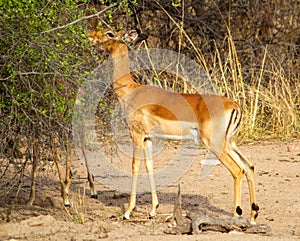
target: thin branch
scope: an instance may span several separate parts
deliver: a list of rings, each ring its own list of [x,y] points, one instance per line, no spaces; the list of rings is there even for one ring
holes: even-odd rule
[[[110,6],[109,6],[102,10],[94,14],[83,17],[79,19],[73,21],[65,25],[56,27],[46,31],[41,32],[42,34],[47,33],[49,33],[57,30],[62,29],[75,24],[81,21],[96,17],[100,17],[98,16],[100,15],[112,8],[118,5],[121,0],[118,1],[114,4]]]

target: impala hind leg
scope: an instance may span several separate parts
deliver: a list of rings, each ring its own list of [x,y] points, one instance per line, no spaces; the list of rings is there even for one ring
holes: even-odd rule
[[[81,136],[81,148],[82,154],[84,158],[86,168],[87,172],[87,178],[89,183],[90,191],[91,198],[97,199],[98,198],[98,194],[95,188],[94,179],[94,175],[90,172],[89,165],[86,155],[85,151],[86,149],[85,145],[85,141],[84,137]]]
[[[94,176],[91,172],[87,171],[88,176],[87,178],[89,183],[91,198],[98,199],[98,194],[95,188],[94,181]]]
[[[30,195],[27,204],[29,205],[33,205],[33,203],[35,200],[35,193],[36,181],[38,162],[40,161],[39,150],[39,144],[37,141],[37,139],[34,139],[32,146],[32,165],[31,182],[31,186]]]
[[[63,199],[64,204],[66,207],[70,207],[70,202],[68,198],[68,189],[70,185],[71,180],[70,177],[70,160],[67,159],[69,159],[67,156],[66,167],[66,177],[64,178],[62,171],[61,165],[61,161],[60,152],[59,148],[55,148],[55,153],[54,160],[57,168],[59,179],[61,186],[61,195]]]
[[[234,142],[233,145],[233,151],[235,155],[238,155],[239,160],[242,162],[245,170],[245,177],[246,175],[249,190],[250,196],[251,213],[250,222],[253,224],[255,224],[255,219],[256,219],[258,215],[259,207],[256,201],[255,193],[254,178],[254,167],[250,161],[241,153],[235,144]]]
[[[34,156],[33,161],[32,167],[31,180],[31,187],[29,199],[27,203],[29,205],[33,205],[33,203],[35,199],[35,192],[36,182],[37,168],[38,162],[37,164],[37,160]]]
[[[157,209],[159,205],[157,196],[155,184],[154,179],[153,165],[152,152],[152,144],[151,140],[145,140],[145,150],[144,148],[145,161],[146,169],[149,179],[151,191],[152,201],[152,209],[150,213],[150,217],[155,217],[156,215],[156,209]]]
[[[67,146],[66,157],[65,180],[64,181],[64,188],[63,186],[64,194],[62,195],[66,196],[64,198],[65,206],[70,206],[70,203],[68,199],[70,185],[71,185],[71,153],[71,149],[68,144]]]
[[[256,224],[255,219],[256,221],[257,215],[258,217],[259,206],[256,201],[255,194],[254,181],[253,174],[246,174],[246,176],[248,184],[250,196],[251,209],[251,213],[250,222],[252,224]]]
[[[136,203],[136,198],[137,182],[140,165],[140,163],[143,153],[142,148],[138,147],[135,145],[134,144],[133,151],[132,170],[132,184],[130,198],[129,204],[124,215],[124,219],[129,219],[131,213],[135,207]]]
[[[228,149],[224,148],[219,158],[222,163],[230,172],[234,180],[234,216],[238,216],[242,215],[241,202],[241,181],[244,174],[244,170],[243,169],[235,159],[230,155]]]

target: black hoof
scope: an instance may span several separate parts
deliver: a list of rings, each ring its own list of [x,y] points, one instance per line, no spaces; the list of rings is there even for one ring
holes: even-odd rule
[[[238,207],[237,205],[236,209],[236,213],[241,216],[242,214],[242,210],[239,205]]]
[[[252,203],[252,210],[255,211],[259,211],[259,207],[258,204]]]
[[[98,195],[97,194],[93,194],[92,196],[91,194],[91,198],[96,199],[98,199]]]
[[[256,212],[254,216],[254,218],[255,220],[258,216],[259,207],[258,204],[254,203],[252,203],[252,207],[251,207],[253,211],[257,211]]]

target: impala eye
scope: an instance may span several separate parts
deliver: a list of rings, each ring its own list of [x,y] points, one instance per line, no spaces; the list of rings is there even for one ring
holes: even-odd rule
[[[107,32],[106,35],[111,38],[115,37],[113,36],[115,35],[111,32]]]

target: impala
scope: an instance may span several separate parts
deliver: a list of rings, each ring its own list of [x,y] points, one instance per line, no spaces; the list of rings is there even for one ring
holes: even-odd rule
[[[136,192],[138,173],[139,173],[140,161],[144,159],[147,173],[149,177],[152,199],[152,209],[149,216],[155,216],[158,205],[158,200],[155,187],[153,168],[152,151],[152,138],[158,138],[176,140],[191,139],[199,142],[201,138],[203,142],[208,149],[215,154],[225,167],[229,170],[233,177],[234,181],[234,215],[239,217],[242,213],[241,204],[241,180],[244,174],[246,175],[250,193],[251,213],[250,222],[254,224],[257,216],[259,208],[256,202],[254,184],[254,167],[238,149],[236,142],[236,138],[241,120],[242,116],[240,107],[237,103],[225,97],[214,95],[207,95],[176,93],[156,87],[138,84],[133,79],[130,72],[129,65],[128,49],[126,44],[122,41],[122,37],[126,36],[125,32],[121,31],[115,34],[111,31],[99,31],[93,30],[88,32],[88,37],[93,44],[109,52],[113,60],[113,87],[116,95],[127,117],[131,138],[134,145],[133,149],[132,170],[132,185],[130,199],[128,207],[124,215],[124,219],[129,219],[130,215],[136,204]]]

